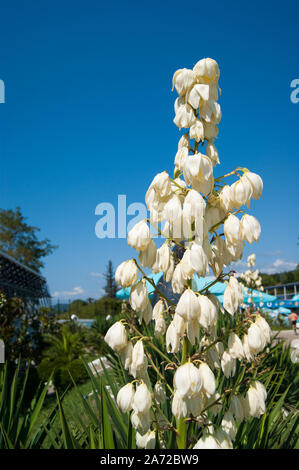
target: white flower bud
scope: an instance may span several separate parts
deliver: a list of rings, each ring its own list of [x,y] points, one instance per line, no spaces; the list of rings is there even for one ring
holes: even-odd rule
[[[178,419],[185,417],[188,415],[188,410],[186,401],[185,401],[178,390],[174,394],[172,401],[172,414]]]
[[[201,374],[198,368],[194,366],[191,362],[188,362],[183,365],[178,367],[175,373],[173,380],[175,389],[179,392],[182,398],[190,398],[200,392],[202,385],[202,381]]]
[[[221,449],[233,449],[233,446],[230,438],[228,434],[223,430],[218,428],[215,433],[215,437],[217,440]]]
[[[170,353],[175,353],[179,351],[180,347],[180,336],[177,331],[175,327],[173,322],[171,322],[166,332],[166,344],[167,352]]]
[[[221,448],[220,445],[214,436],[206,433],[204,433],[204,434],[197,442],[193,448],[196,449],[219,449]]]
[[[176,114],[174,119],[173,121],[178,128],[179,126],[179,129],[183,128],[187,128],[191,127],[194,122],[195,122],[196,118],[193,108],[187,103],[186,104],[184,99],[180,98],[176,100],[175,106],[175,110]]]
[[[188,147],[182,147],[178,149],[178,150],[175,157],[175,166],[181,171],[183,171],[184,163],[186,158],[188,157],[189,151]]]
[[[194,274],[194,270],[191,263],[191,253],[190,249],[186,249],[182,258],[180,262],[182,275],[183,275],[184,279],[192,279]]]
[[[166,324],[165,320],[163,316],[159,316],[155,321],[155,328],[154,333],[155,331],[155,336],[159,337],[160,336],[164,335],[164,334],[166,330]]]
[[[252,352],[249,347],[248,340],[248,336],[247,334],[243,336],[242,343],[244,354],[245,358],[246,356],[247,361],[252,362],[254,358],[254,354]]]
[[[243,397],[239,395],[233,395],[231,401],[230,405],[229,410],[232,415],[234,415],[236,420],[241,422],[244,418],[243,399]]]
[[[154,397],[158,404],[161,404],[165,402],[166,400],[166,393],[164,388],[160,382],[158,382],[155,384],[154,391]]]
[[[252,195],[252,188],[250,183],[248,179],[243,176],[240,179],[231,185],[231,195],[233,204],[236,209],[238,209],[243,205],[247,204],[249,208],[249,205],[250,199]]]
[[[205,295],[200,295],[198,296],[199,308],[199,323],[202,327],[206,329],[210,327],[212,325],[216,323],[217,319],[217,310],[214,303]]]
[[[131,365],[132,359],[132,354],[133,346],[131,342],[128,342],[126,347],[125,347],[119,351],[120,358],[125,370],[128,370]]]
[[[252,254],[248,256],[247,261],[249,267],[253,267],[255,265],[256,259],[256,255],[254,254]]]
[[[202,381],[202,385],[204,392],[210,396],[214,394],[216,389],[216,384],[215,377],[213,373],[207,364],[203,363],[201,363],[199,367],[199,371],[201,375]]]
[[[222,429],[229,435],[232,440],[234,440],[236,436],[237,430],[236,424],[232,414],[230,411],[227,411],[224,415],[221,424]]]
[[[201,121],[197,119],[194,123],[190,128],[190,138],[195,140],[197,142],[203,141],[204,139],[204,127]]]
[[[193,71],[185,68],[176,71],[173,77],[173,88],[175,87],[176,90],[179,95],[184,95],[192,86],[195,81],[195,75]]]
[[[139,371],[143,369],[147,366],[147,359],[145,354],[142,340],[138,340],[134,346],[132,352],[132,360],[130,368],[130,372],[136,379],[136,375],[137,377]]]
[[[173,317],[173,321],[172,322],[179,336],[181,337],[184,335],[186,328],[185,322],[184,321],[182,317],[176,313],[175,313]]]
[[[230,354],[229,353],[225,351],[222,356],[221,363],[221,367],[224,374],[226,378],[232,377],[235,375],[236,369],[236,359],[232,358]]]
[[[132,309],[136,311],[141,312],[145,310],[149,301],[148,296],[147,290],[146,281],[145,279],[141,279],[140,281],[131,288],[130,294],[130,298],[129,298]]]
[[[212,142],[208,142],[206,148],[206,153],[207,155],[211,160],[214,166],[217,164],[221,164],[220,163],[218,152],[215,146]]]
[[[136,264],[133,260],[128,260],[120,264],[116,270],[115,275],[115,279],[117,284],[124,288],[129,287],[136,283],[138,278],[138,270]]]
[[[222,209],[227,212],[228,212],[233,208],[233,204],[232,197],[231,188],[229,185],[225,185],[222,189],[219,194],[219,204]]]
[[[166,273],[169,268],[171,261],[171,251],[169,247],[167,242],[165,242],[157,251],[156,257],[156,261],[153,267],[153,271],[156,272],[163,271],[161,272]]]
[[[175,312],[182,317],[186,321],[197,318],[199,314],[199,305],[198,298],[194,292],[190,289],[186,289],[179,299]]]
[[[208,58],[207,58],[199,60],[193,68],[196,78],[200,83],[203,83],[212,84],[217,82],[219,78],[220,74],[219,67],[217,63],[214,59]]]
[[[151,416],[150,412],[143,413],[139,413],[135,411],[133,411],[131,415],[131,421],[133,428],[137,430],[139,434],[143,436],[145,434],[146,434],[149,429],[151,425]]]
[[[267,395],[264,387],[259,382],[259,385],[253,384],[250,386],[246,394],[244,402],[244,408],[246,419],[253,417],[259,418],[263,414],[265,413],[265,400]]]
[[[104,338],[105,342],[110,346],[110,348],[117,352],[121,350],[127,346],[127,337],[126,330],[123,324],[119,321],[119,322],[114,323],[108,330]]]
[[[253,323],[249,328],[247,333],[248,337],[248,345],[250,350],[253,354],[257,354],[263,350],[266,344],[266,339],[260,327],[255,323]]]
[[[209,100],[209,86],[204,84],[195,84],[190,90],[187,96],[187,100],[190,105],[195,109],[196,109],[201,106],[204,102]]]
[[[151,239],[149,244],[146,249],[140,252],[139,255],[139,261],[142,267],[144,267],[151,268],[153,265],[156,259],[156,255],[157,251],[156,246],[153,240]]]
[[[206,204],[204,200],[200,194],[192,188],[188,193],[185,199],[183,207],[183,212],[184,220],[190,224],[197,219],[203,219]],[[188,233],[185,234],[188,235]]]
[[[138,385],[134,396],[133,407],[136,412],[141,413],[143,414],[148,412],[151,407],[152,402],[151,395],[145,383],[140,383],[142,384]]]
[[[125,413],[131,410],[133,406],[134,397],[135,393],[134,387],[132,383],[128,383],[128,384],[122,387],[119,391],[117,395],[117,404],[120,409],[123,413]]]
[[[232,357],[240,360],[244,357],[244,353],[242,343],[239,337],[233,332],[229,334],[228,343],[228,351],[231,356]]]
[[[209,140],[214,140],[212,139],[217,138],[219,130],[216,124],[209,122],[203,121],[204,127],[205,138]]]
[[[174,270],[172,278],[172,289],[174,293],[178,293],[179,294],[183,291],[185,283],[185,279],[182,273],[181,267],[181,263],[178,263]]]
[[[178,143],[178,149],[183,148],[188,148],[189,146],[189,136],[188,132],[184,134],[183,134]]]
[[[164,206],[163,215],[166,220],[170,222],[174,222],[177,218],[181,217],[182,213],[182,206],[181,201],[179,197],[175,195],[173,195]]]
[[[227,243],[228,242],[231,244],[235,244],[240,241],[240,222],[238,218],[234,215],[230,214],[227,218],[224,223],[224,232]]]
[[[252,189],[252,196],[250,196],[254,199],[260,199],[263,189],[263,183],[262,178],[257,174],[249,171],[244,173],[244,178],[248,179],[251,185]]]
[[[243,293],[241,285],[234,276],[230,276],[230,279],[228,284],[224,292],[223,301],[223,305],[226,311],[233,315],[237,310],[243,301],[244,296]]]
[[[271,329],[267,321],[261,316],[257,316],[255,322],[261,330],[264,336],[267,343],[269,343],[271,339]]]
[[[209,180],[213,173],[213,166],[211,160],[207,156],[200,153],[195,153],[197,154],[191,155],[185,159],[183,171],[183,174],[187,184],[190,185],[192,184],[193,186],[205,181],[209,181]]]
[[[253,243],[253,241],[258,241],[261,233],[261,228],[260,224],[256,218],[250,215],[246,214],[244,214],[241,220],[240,225],[240,234],[241,238],[249,243]]]
[[[141,251],[146,250],[151,240],[149,227],[148,226],[146,222],[146,220],[142,220],[139,222],[129,231],[127,241],[128,241],[128,245],[135,249],[137,251]]]
[[[199,276],[205,276],[207,272],[208,268],[208,259],[204,251],[202,246],[197,243],[193,243],[191,247],[190,254],[190,259],[192,268],[196,271]]]
[[[136,435],[136,444],[138,448],[147,449],[155,449],[156,441],[156,435],[155,431],[148,431],[148,432],[143,435],[142,435],[137,432]]]

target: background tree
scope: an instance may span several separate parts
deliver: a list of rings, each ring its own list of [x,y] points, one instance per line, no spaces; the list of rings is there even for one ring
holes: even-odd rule
[[[41,230],[36,227],[28,225],[26,222],[26,218],[23,216],[19,207],[18,206],[15,210],[11,209],[8,210],[0,209],[0,250],[12,257],[23,264],[36,271],[40,271],[44,264],[41,259],[52,253],[57,247],[57,246],[52,245],[48,239],[38,240],[37,233]]]
[[[107,297],[111,298],[115,298],[117,289],[117,285],[115,281],[115,278],[113,266],[113,265],[110,259],[106,268],[106,272],[104,273],[104,277],[106,281],[106,284],[104,288]]]

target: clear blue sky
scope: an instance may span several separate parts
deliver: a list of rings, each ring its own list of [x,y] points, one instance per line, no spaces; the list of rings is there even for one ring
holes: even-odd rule
[[[60,297],[65,297],[77,287],[81,297],[100,297],[103,278],[91,274],[102,273],[109,258],[116,265],[134,254],[124,239],[102,240],[96,238],[94,228],[98,218],[94,213],[96,205],[104,201],[116,203],[118,194],[126,194],[128,202],[144,201],[144,194],[154,175],[165,169],[172,171],[179,133],[173,122],[173,105],[176,95],[171,92],[171,79],[175,69],[192,66],[202,57],[212,57],[218,61],[221,71],[220,84],[223,94],[220,102],[223,116],[217,141],[221,163],[214,173],[219,176],[239,165],[248,167],[261,175],[265,183],[262,200],[253,202],[251,211],[262,223],[262,235],[259,244],[246,246],[245,255],[256,251],[259,268],[281,270],[294,267],[298,259],[298,145],[299,105],[290,101],[291,81],[299,77],[298,30],[299,2],[230,2],[168,1],[132,2],[68,1],[12,1],[1,4],[1,42],[0,77],[6,84],[6,104],[0,104],[1,207],[8,209],[19,205],[30,223],[41,228],[41,236],[50,238],[60,249],[47,258],[44,273],[48,280],[51,293],[59,292]]]

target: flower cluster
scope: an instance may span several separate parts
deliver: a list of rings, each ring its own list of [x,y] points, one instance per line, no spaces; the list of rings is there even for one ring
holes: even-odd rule
[[[157,436],[163,448],[163,428],[173,429],[173,424],[162,418],[161,404],[171,399],[171,409],[177,424],[176,432],[179,447],[187,446],[186,433],[189,418],[195,420],[204,429],[194,448],[231,448],[236,434],[236,421],[260,416],[265,410],[266,391],[263,385],[256,380],[246,378],[243,395],[233,386],[230,390],[231,397],[229,409],[223,409],[223,397],[217,389],[218,377],[222,373],[228,381],[235,376],[238,363],[251,363],[270,340],[270,328],[261,316],[251,316],[240,322],[238,331],[219,330],[216,323],[221,316],[233,322],[243,302],[243,291],[241,285],[231,272],[224,274],[223,269],[242,257],[245,242],[252,243],[260,238],[261,228],[256,218],[246,213],[243,206],[250,207],[250,199],[260,199],[264,184],[259,175],[241,167],[224,176],[214,178],[214,169],[220,161],[215,142],[221,117],[218,81],[220,74],[217,62],[212,59],[202,59],[191,69],[180,69],[173,75],[173,86],[179,95],[175,103],[175,125],[189,130],[180,137],[174,163],[174,178],[164,171],[156,175],[148,188],[145,199],[151,217],[136,224],[128,233],[128,244],[138,252],[138,258],[123,262],[116,270],[116,282],[124,288],[130,287],[130,305],[138,317],[139,324],[153,325],[153,337],[144,336],[128,318],[115,323],[107,332],[105,340],[119,355],[125,370],[133,377],[132,381],[121,388],[116,401],[122,412],[131,412],[131,424],[137,431],[136,443],[138,447],[155,448]],[[163,272],[164,281],[179,298],[177,302],[169,299],[143,271],[149,267],[154,273]],[[217,278],[198,292],[195,286],[194,275],[205,277],[211,269]],[[227,280],[222,305],[209,289],[215,282]],[[158,248],[151,235],[150,224],[166,239]],[[154,287],[159,300],[153,306],[148,295],[148,282]],[[149,352],[151,348],[164,360],[163,369],[155,364]],[[223,416],[220,426],[215,427],[209,417],[221,412]],[[174,370],[172,383],[168,382],[162,372],[166,370]],[[152,384],[148,372],[149,367],[157,374],[156,383]],[[230,185],[223,182],[225,178],[233,175],[239,178]],[[165,346],[165,350],[157,348],[155,337]],[[129,330],[132,337],[128,339]]]
[[[265,289],[262,285],[262,278],[259,273],[259,270],[257,269],[253,271],[253,269],[248,269],[240,275],[241,282],[246,286],[246,291],[249,296],[249,302],[253,301],[252,300],[252,289],[256,289],[262,292]],[[247,263],[249,268],[253,268],[255,264],[256,260],[256,255],[254,254],[250,254],[247,259]],[[262,293],[261,296],[262,298]]]

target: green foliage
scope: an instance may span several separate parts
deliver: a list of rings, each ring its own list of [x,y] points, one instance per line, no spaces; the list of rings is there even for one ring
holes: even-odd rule
[[[299,264],[298,264],[295,270],[280,273],[270,274],[261,273],[262,281],[262,285],[266,287],[268,286],[288,283],[299,282]]]
[[[44,264],[41,259],[52,253],[57,247],[57,246],[52,245],[48,239],[38,240],[37,233],[41,230],[36,227],[28,225],[26,222],[26,218],[23,216],[19,207],[18,206],[15,210],[11,209],[8,210],[0,209],[0,250],[12,257],[23,264],[36,271],[40,271]]]
[[[64,315],[64,317],[70,317],[71,314],[76,314],[81,320],[86,318],[90,319],[101,315],[104,316],[110,315],[113,316],[118,314],[121,312],[122,302],[121,300],[114,298],[104,297],[100,299],[89,303],[82,300],[76,300],[71,303],[68,310]]]
[[[40,360],[42,345],[42,325],[39,318],[39,309],[30,305],[18,298],[11,298],[0,304],[0,338],[4,340],[6,357],[9,362],[13,363],[20,358],[28,361],[33,360],[36,362]]]
[[[106,272],[104,273],[104,277],[106,281],[104,288],[106,295],[105,297],[111,298],[115,298],[116,292],[118,288],[116,283],[115,280],[115,276],[112,262],[109,260],[108,264],[106,267]]]
[[[6,363],[0,370],[0,449],[31,448],[41,448],[47,434],[46,430],[47,422],[44,428],[40,426],[34,430],[36,424],[46,396],[48,384],[43,387],[37,389],[34,396],[29,405],[26,404],[25,396],[29,375],[29,367],[22,376],[19,368],[17,368],[11,378],[9,371],[9,367]]]
[[[39,376],[42,381],[47,381],[49,377],[53,372],[53,381],[56,387],[63,389],[72,384],[70,377],[69,372],[74,376],[79,384],[85,381],[87,377],[86,371],[79,360],[80,356],[84,354],[84,346],[82,342],[82,337],[80,332],[71,332],[67,325],[63,325],[60,334],[56,335],[50,334],[45,335],[44,338],[49,347],[43,352],[44,358],[38,366],[37,368]]]
[[[283,345],[279,344],[273,348],[273,362],[279,358],[277,369],[268,362],[269,355],[264,355],[256,366],[256,378],[266,385],[268,392],[266,412],[260,419],[254,418],[238,423],[237,437],[234,442],[234,448],[265,449],[275,448],[284,449],[299,448],[299,416],[297,395],[291,400],[296,406],[290,405],[290,396],[291,382],[295,375],[297,381],[299,375],[298,366],[292,367],[288,350],[283,350]],[[135,449],[135,433],[130,423],[129,413],[124,414],[115,406],[115,401],[119,388],[127,383],[128,379],[117,358],[111,357],[114,367],[113,372],[105,370],[103,377],[94,377],[89,370],[93,391],[92,397],[88,400],[78,393],[78,397],[84,407],[84,416],[77,416],[72,424],[72,431],[69,427],[65,429],[64,445],[68,448],[119,449]],[[171,411],[170,401],[168,401],[155,410],[156,419],[164,422],[164,429],[162,433],[168,449],[176,448],[171,426],[175,424]],[[201,426],[195,422],[189,423],[187,447],[191,449],[200,436],[202,431]],[[219,425],[223,416],[229,405],[229,398],[223,397],[222,402],[222,412],[215,417],[212,413],[208,411],[208,417],[214,425]],[[218,384],[222,393],[232,385],[232,379],[226,379],[222,377],[222,383]],[[236,383],[240,383],[244,378],[244,368],[239,366],[235,377]],[[61,427],[65,428],[67,424],[60,415]],[[159,361],[159,357],[153,352],[152,357],[154,362]],[[288,370],[283,370],[282,364],[288,362]],[[290,368],[294,370],[289,377]],[[94,410],[100,410],[100,416]],[[220,374],[217,379],[219,382]]]

